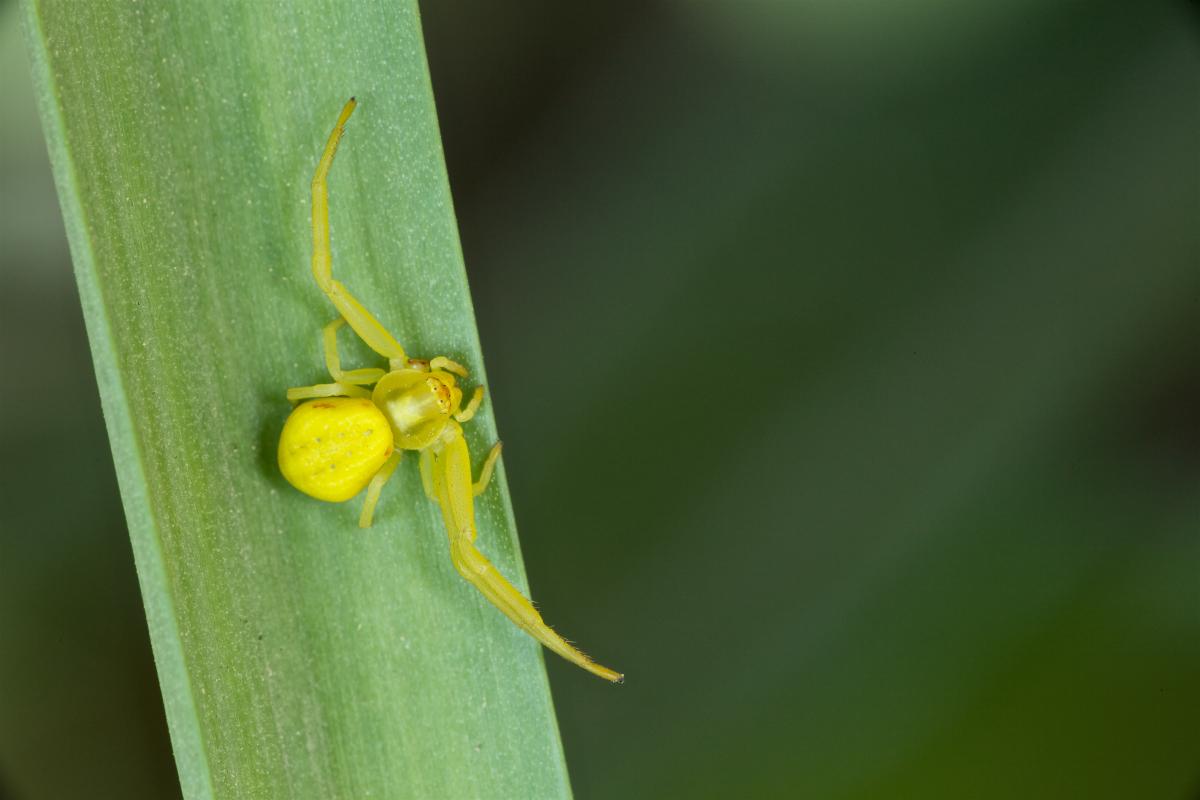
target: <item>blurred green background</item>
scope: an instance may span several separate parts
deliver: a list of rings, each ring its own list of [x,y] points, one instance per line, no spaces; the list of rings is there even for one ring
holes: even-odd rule
[[[1200,795],[1200,20],[1195,3],[1017,0],[999,3],[763,0],[592,4],[464,1],[423,6],[433,83],[530,582],[548,618],[630,679],[615,691],[555,658],[547,659],[577,798],[1194,798]],[[179,795],[69,259],[29,82],[14,2],[0,3],[0,360],[6,380],[0,404],[0,798],[165,798]]]

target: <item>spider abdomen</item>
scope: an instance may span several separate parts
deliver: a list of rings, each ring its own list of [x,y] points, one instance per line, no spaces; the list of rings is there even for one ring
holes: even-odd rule
[[[350,499],[363,489],[393,451],[393,435],[387,420],[371,400],[363,398],[332,397],[311,400],[296,407],[286,421],[281,435],[278,456],[281,472],[290,483],[304,493],[323,501],[340,502]]]

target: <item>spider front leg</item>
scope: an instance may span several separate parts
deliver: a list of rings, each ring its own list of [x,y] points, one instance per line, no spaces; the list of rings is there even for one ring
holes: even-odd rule
[[[428,448],[420,452],[419,469],[423,488],[426,495],[430,500],[437,501],[437,496],[435,490],[433,474],[434,460],[433,450]]]
[[[402,346],[342,283],[333,279],[329,221],[328,190],[328,175],[347,122],[357,103],[352,97],[344,107],[328,140],[312,181],[312,234],[313,244],[312,271],[317,284],[352,328],[369,347],[395,363],[406,364],[407,358]]]
[[[516,589],[474,545],[477,535],[473,500],[475,485],[472,481],[469,452],[457,424],[451,422],[452,427],[443,439],[441,450],[434,457],[431,468],[434,493],[441,508],[450,543],[451,558],[457,571],[489,601],[519,627],[549,649],[593,674],[613,682],[623,682],[623,675],[598,664],[565,640],[546,624],[529,599]]]

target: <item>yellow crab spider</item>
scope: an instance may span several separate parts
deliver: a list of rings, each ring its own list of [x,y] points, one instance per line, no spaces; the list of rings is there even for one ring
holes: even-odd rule
[[[352,97],[345,105],[328,140],[312,181],[313,276],[340,315],[322,329],[324,357],[332,382],[289,389],[286,397],[297,404],[282,429],[278,452],[280,471],[294,487],[319,500],[343,503],[367,489],[358,526],[369,527],[382,490],[406,450],[419,452],[419,470],[426,495],[440,505],[455,569],[510,620],[544,646],[595,675],[620,684],[624,676],[595,662],[548,627],[529,599],[522,595],[475,546],[477,535],[473,498],[487,488],[502,447],[498,441],[484,461],[478,480],[473,480],[469,451],[460,426],[474,416],[483,398],[483,386],[476,387],[465,406],[458,378],[468,378],[468,369],[442,355],[427,361],[408,357],[400,344],[342,283],[333,278],[329,231],[327,177],[346,123],[357,104]],[[388,369],[370,368],[342,370],[336,335],[345,323],[388,363]]]

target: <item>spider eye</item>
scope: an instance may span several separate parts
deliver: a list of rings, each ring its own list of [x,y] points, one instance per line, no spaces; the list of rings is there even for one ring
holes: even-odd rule
[[[435,377],[426,378],[426,383],[433,394],[434,400],[442,414],[449,414],[452,406],[451,390],[444,382]]]

